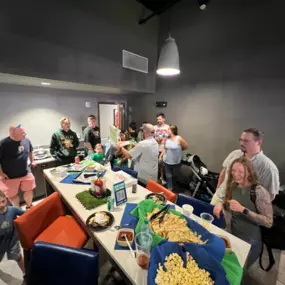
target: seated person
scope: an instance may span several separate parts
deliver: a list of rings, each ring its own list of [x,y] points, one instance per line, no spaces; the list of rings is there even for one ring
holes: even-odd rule
[[[130,134],[130,139],[132,139],[136,140],[137,138],[137,127],[135,122],[131,122],[128,129],[128,133]]]
[[[24,274],[25,269],[24,266],[24,260],[22,255],[20,245],[16,233],[14,226],[14,220],[25,212],[20,208],[12,206],[7,206],[7,199],[4,194],[0,189],[0,262],[1,262],[6,252],[8,260],[15,260]]]
[[[127,168],[128,166],[128,158],[125,156],[124,155],[119,147],[117,147],[117,149],[115,153],[115,157],[113,161],[113,165],[115,165],[119,167],[123,167]]]
[[[115,165],[121,167],[128,167],[128,158],[124,156],[121,150],[117,147],[116,151],[114,155],[115,157],[113,161],[113,165]],[[120,134],[120,141],[123,142],[128,140],[129,136],[128,132],[122,130]],[[128,150],[129,146],[129,145],[127,145],[126,147]]]
[[[232,234],[245,241],[251,244],[251,249],[248,256],[247,263],[247,268],[249,268],[257,259],[260,255],[262,248],[262,242],[260,225],[269,228],[273,225],[273,211],[269,192],[258,182],[256,173],[255,172],[250,161],[243,157],[234,160],[229,170],[229,175],[226,188],[226,194],[224,203],[220,202],[214,208],[225,209],[225,217],[230,217],[227,221],[227,225],[230,229]],[[250,191],[255,188],[255,193],[256,199],[253,199]],[[219,217],[220,211],[214,210],[214,214]]]
[[[91,158],[92,160],[101,164],[105,163],[104,162],[105,157],[103,149],[102,144],[96,144],[94,151],[95,151],[91,156]]]

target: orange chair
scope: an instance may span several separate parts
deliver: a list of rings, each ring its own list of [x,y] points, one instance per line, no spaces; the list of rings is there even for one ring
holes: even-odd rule
[[[163,193],[168,201],[175,203],[176,201],[176,194],[159,184],[153,180],[149,179],[147,184],[146,189],[154,193]]]
[[[24,214],[15,220],[15,227],[17,231],[19,239],[23,248],[26,252],[31,250],[33,244],[37,241],[41,241],[77,248],[82,248],[88,238],[85,232],[75,220],[72,216],[65,216],[64,208],[60,198],[59,194],[55,192],[40,203],[29,210]]]

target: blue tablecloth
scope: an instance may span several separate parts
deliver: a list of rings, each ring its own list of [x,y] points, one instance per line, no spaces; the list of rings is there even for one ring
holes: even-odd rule
[[[124,228],[130,228],[134,230],[135,230],[138,220],[138,218],[132,215],[131,214],[132,210],[136,208],[137,206],[137,204],[133,203],[127,203],[125,208],[123,216],[121,220],[120,226],[121,226]],[[118,245],[117,241],[116,240],[115,246],[115,250],[129,250],[128,247],[122,247]],[[135,242],[133,242],[132,247],[134,250],[135,248]],[[171,208],[175,209],[175,205],[171,205]],[[129,225],[127,226],[123,226],[127,224]]]
[[[211,233],[206,229],[198,223],[187,217],[184,218],[186,218],[188,227],[199,235],[201,235],[201,239],[204,241],[208,240],[206,244],[202,245],[201,246],[214,257],[219,262],[221,262],[224,256],[226,250],[224,241],[219,237],[214,234]]]
[[[189,252],[194,259],[197,263],[200,268],[204,269],[210,273],[211,277],[215,282],[215,285],[228,285],[230,284],[226,277],[226,273],[222,266],[203,246],[196,244],[190,243],[186,243],[182,246],[177,243],[169,242],[163,242],[153,248],[151,252],[150,265],[148,271],[148,285],[155,285],[155,278],[157,274],[158,263],[164,264],[165,258],[172,253],[177,253],[186,263],[186,252]]]
[[[225,252],[225,244],[223,240],[217,236],[211,233],[202,226],[196,222],[187,217],[186,218],[188,227],[193,231],[202,236],[202,240],[208,240],[208,242],[202,246],[206,251],[214,257],[219,262],[221,262],[224,256]],[[131,203],[127,203],[124,212],[120,225],[125,228],[130,228],[135,230],[138,220],[138,218],[132,215],[131,216],[131,211],[137,207],[137,204]],[[122,247],[118,245],[116,240],[115,247],[116,250],[128,250],[128,247]],[[171,209],[175,209],[175,205],[171,205]],[[132,247],[134,249],[136,244],[133,242]],[[124,226],[125,224],[129,224],[128,226]]]
[[[133,209],[137,206],[137,204],[131,203],[127,203],[125,207],[125,208],[123,216],[121,220],[120,226],[121,226],[124,228],[130,228],[134,230],[138,221],[138,219],[130,214]],[[115,246],[115,250],[129,250],[129,248],[127,247],[122,247],[118,245],[117,240],[116,241]],[[135,249],[135,242],[132,243],[132,248]],[[127,226],[123,226],[127,224],[129,225]]]
[[[75,182],[72,180],[76,179],[80,174],[81,176],[81,173],[72,173],[68,175],[65,178],[60,181],[60,183],[67,184],[75,184],[88,185],[87,183],[79,182]]]

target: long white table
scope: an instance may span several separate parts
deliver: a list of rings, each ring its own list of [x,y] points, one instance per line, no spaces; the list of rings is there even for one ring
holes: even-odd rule
[[[139,285],[147,285],[147,271],[140,268],[128,250],[115,250],[114,247],[117,234],[117,231],[111,230],[107,230],[102,232],[92,232],[91,237],[97,241],[105,250],[126,276],[132,284]],[[106,204],[98,207],[92,210],[86,210],[76,198],[76,194],[89,188],[87,185],[75,185],[58,183],[64,178],[56,178],[51,174],[49,169],[44,170],[44,175],[47,182],[52,186],[55,191],[58,191],[69,206],[76,214],[84,225],[89,216],[96,211],[107,210]],[[241,266],[244,266],[250,249],[250,244],[249,244],[225,231],[213,225],[211,225],[210,231],[215,234],[223,235],[229,238],[233,250],[237,256]],[[127,188],[128,203],[137,203],[144,199],[146,195],[150,193],[150,191],[138,185],[137,193],[133,194],[131,191],[131,187]],[[112,213],[115,219],[115,225],[120,225],[121,220],[124,212],[125,204],[114,209]],[[193,219],[199,222],[200,218],[194,215]],[[176,209],[182,211],[182,208],[176,206]]]

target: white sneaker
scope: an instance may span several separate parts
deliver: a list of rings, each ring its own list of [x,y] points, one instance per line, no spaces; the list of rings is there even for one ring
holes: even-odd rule
[[[162,185],[166,185],[168,183],[162,178],[161,177],[160,181]]]

